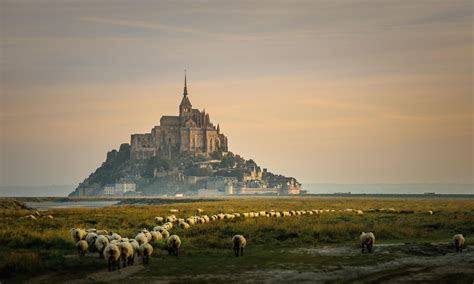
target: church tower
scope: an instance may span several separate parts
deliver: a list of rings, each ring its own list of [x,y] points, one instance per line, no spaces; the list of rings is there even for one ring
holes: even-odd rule
[[[191,103],[188,97],[187,89],[186,70],[185,72],[184,89],[183,93],[183,97],[179,107],[179,115],[180,117],[184,116],[188,116],[191,115],[191,111],[192,107]]]

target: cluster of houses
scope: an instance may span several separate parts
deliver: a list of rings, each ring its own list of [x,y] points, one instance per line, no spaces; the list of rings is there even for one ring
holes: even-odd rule
[[[136,183],[131,179],[125,178],[123,178],[118,180],[115,184],[108,184],[103,187],[103,195],[109,196],[124,195],[135,195],[136,193]]]

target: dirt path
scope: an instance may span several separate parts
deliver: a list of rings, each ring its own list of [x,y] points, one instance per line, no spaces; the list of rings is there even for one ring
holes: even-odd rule
[[[141,264],[134,264],[136,265],[124,267],[119,270],[114,271],[110,272],[107,270],[87,274],[80,279],[75,279],[68,281],[68,283],[77,284],[81,283],[100,282],[106,282],[120,280],[125,279],[129,277],[133,274],[138,272],[144,269],[144,266]]]

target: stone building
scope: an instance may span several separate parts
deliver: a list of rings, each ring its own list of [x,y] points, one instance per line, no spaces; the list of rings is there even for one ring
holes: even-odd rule
[[[209,115],[203,110],[193,109],[188,96],[186,77],[185,76],[183,96],[179,108],[179,116],[162,116],[160,120],[160,125],[152,128],[150,133],[140,134],[133,134],[131,137],[131,159],[136,160],[145,159],[156,156],[170,157],[174,153],[181,153],[185,152],[192,153],[210,153],[218,151],[227,152],[228,147],[227,142],[227,137],[221,133],[219,125],[215,126],[211,123]]]

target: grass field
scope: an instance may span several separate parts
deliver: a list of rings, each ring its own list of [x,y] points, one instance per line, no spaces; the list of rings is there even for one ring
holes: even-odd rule
[[[261,198],[237,198],[214,201],[169,204],[156,206],[116,206],[93,209],[54,209],[40,214],[54,216],[53,220],[39,217],[38,221],[18,218],[32,213],[27,210],[0,210],[1,221],[0,236],[0,274],[2,283],[30,280],[34,282],[93,281],[147,281],[151,279],[173,282],[188,281],[196,282],[219,281],[253,282],[268,281],[298,282],[311,281],[334,282],[376,282],[393,280],[456,281],[471,283],[474,279],[474,252],[468,247],[474,240],[474,199],[410,199],[302,197],[298,198]],[[284,217],[239,218],[195,225],[186,231],[175,227],[170,232],[180,236],[183,242],[179,258],[167,256],[164,243],[154,243],[154,254],[146,268],[137,258],[134,266],[108,273],[106,261],[98,258],[98,253],[90,253],[81,259],[77,256],[74,242],[68,232],[73,227],[106,229],[118,233],[123,237],[134,237],[142,227],[152,229],[155,225],[154,216],[167,216],[170,209],[179,209],[178,217],[187,217],[195,214],[196,208],[202,208],[207,215],[236,212],[323,209],[332,209],[336,211],[321,214]],[[361,254],[358,239],[360,231],[372,231],[376,234],[375,251],[371,254]],[[230,240],[234,234],[243,234],[247,240],[244,258],[234,258]],[[466,237],[467,249],[461,254],[455,254],[451,244],[451,237],[456,233],[463,233]],[[372,208],[395,208],[396,212],[383,212],[367,213]],[[347,208],[364,210],[364,215],[338,211]],[[416,211],[405,215],[399,211]],[[433,215],[428,214],[429,209],[433,211]]]

